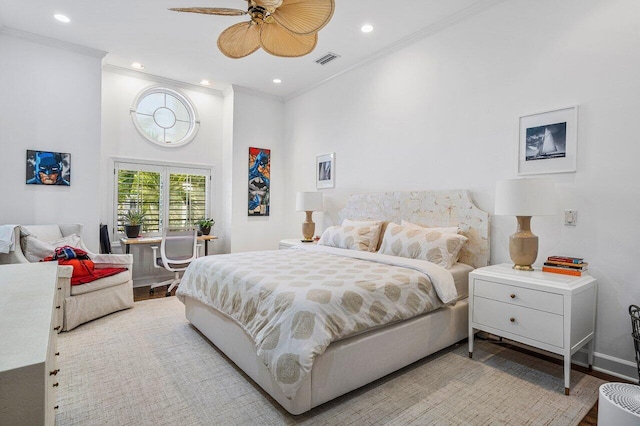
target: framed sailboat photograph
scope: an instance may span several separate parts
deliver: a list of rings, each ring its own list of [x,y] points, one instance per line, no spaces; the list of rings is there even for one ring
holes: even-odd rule
[[[576,165],[578,122],[578,106],[569,107],[520,117],[519,124],[518,169],[518,175],[557,173],[570,173],[576,171]]]

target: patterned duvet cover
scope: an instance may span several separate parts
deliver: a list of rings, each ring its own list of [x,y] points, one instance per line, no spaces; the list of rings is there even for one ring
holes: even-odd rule
[[[263,361],[287,397],[292,399],[306,375],[311,371],[315,357],[323,353],[330,343],[376,327],[410,318],[439,308],[445,304],[455,303],[457,295],[451,274],[445,269],[429,262],[372,253],[318,246],[305,246],[301,248],[209,256],[195,260],[186,271],[177,292],[178,297],[184,302],[184,297],[193,298],[235,320],[255,342],[258,357]]]

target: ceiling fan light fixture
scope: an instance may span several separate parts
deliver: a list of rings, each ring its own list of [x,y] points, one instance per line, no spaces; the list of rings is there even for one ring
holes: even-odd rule
[[[373,27],[371,24],[364,24],[361,28],[361,32],[365,33],[369,33],[373,31],[374,28]]]
[[[278,78],[274,78],[276,79],[273,79],[273,83],[276,84],[281,84],[282,82],[282,80]]]

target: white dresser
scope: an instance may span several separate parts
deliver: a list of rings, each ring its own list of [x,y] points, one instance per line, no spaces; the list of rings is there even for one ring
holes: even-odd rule
[[[500,264],[474,270],[469,277],[469,354],[472,358],[474,331],[480,330],[554,353],[562,355],[564,359],[564,372],[565,394],[569,394],[570,384],[571,356],[585,345],[589,344],[588,351],[589,369],[593,362],[593,339],[595,323],[596,295],[597,291],[595,279],[589,275],[579,277],[543,272],[539,270],[531,271],[515,271],[510,264]]]
[[[52,425],[55,421],[56,389],[58,385],[57,378],[57,334],[61,328],[59,302],[60,298],[57,283],[58,266],[56,262],[7,265],[0,266],[0,316],[3,325],[0,331],[0,409],[0,424],[13,425]]]

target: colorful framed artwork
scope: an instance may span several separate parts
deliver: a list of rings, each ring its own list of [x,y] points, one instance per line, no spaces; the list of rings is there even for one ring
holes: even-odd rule
[[[269,216],[270,212],[270,150],[266,149],[249,147],[249,168],[248,191],[248,216]]]
[[[556,173],[568,173],[576,171],[577,138],[578,130],[578,106],[573,106],[566,108],[520,117],[519,126],[518,174],[523,175]]]
[[[316,186],[318,189],[329,188],[333,188],[335,185],[335,153],[331,153],[318,156],[316,160]]]
[[[45,151],[27,150],[26,161],[26,184],[35,185],[53,185],[70,186],[71,181],[70,154]]]

